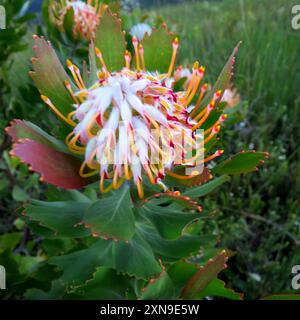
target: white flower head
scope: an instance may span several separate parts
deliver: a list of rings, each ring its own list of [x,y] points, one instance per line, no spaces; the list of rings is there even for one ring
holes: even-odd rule
[[[152,29],[148,24],[144,23],[140,23],[135,25],[131,28],[130,33],[133,37],[134,36],[140,41],[144,38],[146,34],[149,36],[152,34]]]
[[[182,92],[174,89],[173,69],[178,46],[178,39],[173,39],[173,52],[169,68],[167,73],[151,72],[147,71],[143,54],[143,48],[134,35],[133,44],[135,55],[135,69],[130,68],[131,56],[126,50],[124,57],[125,67],[117,71],[109,71],[99,49],[94,49],[101,65],[97,73],[98,79],[92,86],[86,87],[78,67],[68,60],[67,65],[78,88],[74,92],[70,83],[66,82],[65,85],[74,102],[74,110],[65,117],[58,112],[56,113],[74,128],[65,140],[70,151],[84,156],[84,160],[80,169],[80,176],[89,177],[100,174],[100,191],[105,192],[112,188],[117,189],[127,180],[133,180],[137,187],[139,197],[144,198],[143,180],[146,176],[150,183],[160,185],[166,192],[167,186],[163,181],[166,175],[172,175],[178,179],[191,179],[171,171],[176,165],[191,166],[195,160],[201,158],[203,163],[208,162],[223,153],[219,150],[212,155],[204,159],[204,144],[210,141],[219,131],[221,122],[225,120],[224,114],[213,124],[205,130],[202,142],[197,141],[200,136],[197,131],[209,116],[221,94],[220,90],[216,92],[208,105],[194,117],[206,89],[205,85],[200,85],[205,69],[196,62],[193,67],[188,86]],[[43,96],[43,100],[54,110],[57,110],[48,97]],[[106,188],[104,184],[104,179],[111,179],[111,185]],[[197,89],[199,93],[195,102],[195,96]]]

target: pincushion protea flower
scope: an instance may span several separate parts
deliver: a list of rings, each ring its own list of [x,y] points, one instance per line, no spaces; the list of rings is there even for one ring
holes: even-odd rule
[[[217,100],[220,96],[220,92],[216,93],[206,108],[193,120],[188,111],[188,107],[200,85],[204,72],[204,68],[195,63],[193,69],[193,75],[188,90],[177,92],[172,89],[174,82],[171,77],[178,46],[178,38],[173,41],[173,52],[168,73],[163,74],[147,72],[144,60],[142,44],[138,44],[137,38],[133,37],[133,45],[135,49],[135,59],[136,69],[130,70],[130,54],[125,51],[124,60],[125,64],[123,70],[111,72],[107,69],[105,62],[100,51],[97,47],[95,52],[101,64],[96,82],[88,88],[83,80],[78,67],[68,60],[67,65],[78,87],[73,91],[71,85],[66,80],[65,85],[73,100],[74,111],[70,112],[67,117],[61,116],[57,108],[48,97],[41,95],[44,102],[60,117],[67,123],[74,127],[73,131],[67,136],[66,141],[70,151],[76,154],[84,154],[85,159],[80,169],[80,176],[87,177],[100,174],[100,189],[103,193],[113,188],[118,189],[124,181],[133,178],[137,186],[139,196],[143,198],[142,174],[146,174],[151,183],[160,184],[166,192],[168,188],[161,182],[168,170],[171,170],[175,162],[176,154],[175,149],[184,151],[180,137],[184,136],[192,146],[196,145],[194,132],[202,125],[212,111]],[[205,142],[209,142],[214,135],[219,131],[219,124],[226,119],[222,114],[216,123],[207,130]],[[200,147],[193,159],[183,159],[182,164],[188,163],[204,154],[204,149]],[[221,149],[203,160],[207,162],[222,154]],[[108,188],[104,189],[104,180],[110,178],[114,181]],[[204,90],[200,89],[201,93],[193,112],[197,108],[203,96]],[[160,134],[159,140],[154,137],[154,132]],[[157,152],[156,162],[151,156]],[[170,148],[175,152],[168,152]]]
[[[79,188],[93,181],[100,181],[100,190],[105,193],[113,188],[118,189],[127,180],[133,180],[140,198],[144,197],[144,181],[149,180],[151,184],[161,186],[164,191],[168,191],[168,184],[163,181],[166,177],[176,181],[177,185],[195,185],[207,181],[211,176],[207,168],[185,175],[182,169],[191,165],[200,158],[204,164],[221,155],[223,150],[209,151],[216,141],[216,136],[220,129],[220,125],[227,117],[217,107],[226,85],[230,79],[236,48],[232,54],[213,90],[206,93],[207,85],[202,83],[205,70],[198,62],[194,63],[188,85],[183,89],[176,88],[176,82],[173,77],[174,67],[179,44],[179,40],[162,29],[152,33],[153,37],[140,42],[133,36],[134,60],[126,49],[124,34],[116,17],[107,11],[105,21],[111,20],[110,31],[113,35],[109,34],[99,25],[94,44],[90,45],[90,70],[85,69],[82,74],[75,64],[67,59],[67,67],[74,80],[71,80],[61,65],[50,44],[35,35],[35,45],[36,57],[32,59],[34,72],[30,72],[41,94],[43,100],[59,118],[67,124],[69,132],[65,140],[66,146],[27,122],[16,121],[7,130],[16,144],[11,152],[30,165],[32,169],[41,173],[44,180],[55,185],[66,188]],[[197,142],[197,129],[203,129],[204,139],[199,145]],[[192,156],[187,156],[186,146],[194,150]],[[177,154],[180,149],[180,162],[176,161]],[[159,68],[167,70],[158,73]],[[170,43],[166,48],[166,38]],[[157,38],[162,47],[158,47]],[[153,161],[153,152],[157,155]],[[156,58],[157,65],[152,65]],[[105,181],[111,181],[108,186]],[[170,62],[165,63],[166,57]]]
[[[83,38],[89,40],[95,37],[96,28],[99,22],[100,18],[107,7],[104,3],[99,0],[87,0],[87,2],[80,0],[57,0],[50,5],[50,13],[54,21],[54,22],[61,31],[65,31],[65,26],[64,22],[67,15],[70,14],[73,16],[73,33],[76,38]]]

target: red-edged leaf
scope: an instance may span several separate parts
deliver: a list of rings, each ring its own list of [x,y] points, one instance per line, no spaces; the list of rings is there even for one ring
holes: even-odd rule
[[[145,287],[141,289],[141,293],[139,299],[144,300],[148,300],[161,299],[159,300],[173,299],[174,297],[174,287],[172,282],[169,276],[166,271],[163,271],[160,275],[154,278],[150,279]]]
[[[196,116],[202,109],[208,105],[213,98],[214,94],[218,91],[220,90],[222,91],[222,95],[220,97],[217,102],[220,102],[222,98],[224,92],[231,80],[233,72],[233,67],[235,62],[235,58],[237,54],[241,41],[235,48],[229,58],[223,69],[220,74],[215,84],[212,89],[212,90],[207,93],[202,101],[198,110],[195,114],[194,116]],[[213,112],[212,115],[214,114]]]
[[[123,68],[125,64],[124,56],[126,48],[126,44],[124,32],[122,31],[120,19],[108,9],[107,9],[101,18],[99,24],[97,28],[95,40],[95,46],[102,52],[103,58],[109,71],[117,71]]]
[[[199,293],[200,294],[202,290],[204,290],[211,281],[217,278],[218,274],[226,267],[226,263],[228,259],[225,249],[214,258],[209,260],[205,265],[205,266],[200,268],[198,272],[194,274],[194,275],[187,283],[183,289],[181,295],[183,299],[195,299]]]
[[[80,164],[81,166],[81,160],[69,154],[56,150],[49,146],[28,139],[20,140],[13,146],[13,149],[10,155],[19,157],[23,162],[29,165],[31,170],[38,172],[41,176],[41,180],[59,187],[67,189],[75,189],[80,188],[94,181],[93,179],[82,178],[79,174]]]
[[[36,53],[36,57],[32,58],[33,71],[30,72],[30,75],[34,81],[40,93],[48,97],[60,112],[65,115],[72,111],[72,100],[64,85],[64,81],[66,80],[74,86],[71,80],[64,69],[50,43],[43,38],[42,37],[34,36],[34,44],[33,49]]]
[[[15,144],[18,140],[23,139],[29,139],[48,146],[53,147],[58,150],[68,152],[65,144],[51,136],[34,124],[28,121],[15,119],[9,124],[11,125],[4,130],[9,134]]]
[[[144,203],[146,203],[152,200],[152,199],[165,198],[166,201],[171,200],[177,203],[186,208],[196,210],[200,213],[202,211],[202,207],[197,203],[198,202],[193,200],[188,196],[184,196],[177,192],[169,191],[170,192],[156,193],[153,194],[148,196],[139,202]]]
[[[265,152],[246,151],[242,151],[226,160],[221,163],[212,169],[214,174],[239,174],[252,172],[256,170],[258,166],[262,165],[264,163],[265,159],[269,157],[269,154]]]
[[[158,29],[153,29],[151,36],[146,35],[142,41],[144,52],[145,65],[147,70],[154,71],[167,72],[171,61],[172,53],[172,42],[176,36],[172,33],[170,33],[165,25],[163,25]]]
[[[217,278],[210,282],[197,298],[198,299],[204,298],[207,297],[221,297],[226,298],[232,300],[243,300],[244,296],[243,293],[236,292],[233,290],[229,288],[227,288],[225,283],[221,280]]]

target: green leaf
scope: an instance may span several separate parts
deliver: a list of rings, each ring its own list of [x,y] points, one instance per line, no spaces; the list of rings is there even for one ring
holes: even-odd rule
[[[8,233],[0,236],[0,251],[3,251],[7,249],[11,249],[9,250],[12,251],[22,239],[23,235],[22,233]]]
[[[99,24],[97,28],[95,40],[95,47],[99,49],[101,52],[107,68],[112,72],[121,70],[125,64],[124,56],[126,48],[125,36],[121,28],[121,24],[120,20],[116,15],[112,14],[108,8],[101,18]]]
[[[235,57],[238,51],[240,43],[235,47],[235,48],[232,53],[220,74],[215,84],[212,89],[212,90],[207,93],[202,101],[198,110],[195,114],[195,116],[205,107],[208,105],[213,98],[214,94],[221,89],[222,93],[222,95],[230,82],[232,75],[232,70],[234,65],[235,59]],[[219,98],[219,102],[221,100],[222,96]]]
[[[205,266],[200,268],[186,284],[182,291],[182,295],[181,295],[183,299],[196,299],[199,294],[207,287],[210,282],[216,278],[219,272],[223,270],[226,266],[227,258],[226,252],[224,250],[214,258],[209,260],[205,265]]]
[[[91,199],[84,194],[84,193],[79,190],[72,189],[70,190],[63,189],[54,187],[53,185],[49,185],[47,190],[45,194],[46,196],[47,201],[67,201],[84,202],[91,203]]]
[[[109,2],[108,0],[109,6],[109,7],[112,13],[120,15],[121,6],[121,2],[117,0],[116,1],[112,0],[111,0]]]
[[[33,220],[38,221],[42,225],[54,231],[55,231],[56,235],[62,237],[87,237],[90,233],[83,225],[79,225],[82,221],[83,216],[84,212],[90,204],[86,202],[46,202],[34,200],[31,200],[30,203],[25,206],[25,214]]]
[[[163,207],[155,205],[156,204],[147,203],[139,209],[140,214],[149,220],[156,228],[162,237],[169,239],[174,239],[179,237],[182,233],[184,227],[189,223],[196,219],[199,219],[202,215],[198,213],[186,213],[182,211],[171,209],[167,207]]]
[[[267,296],[261,299],[264,300],[276,300],[274,301],[279,300],[300,300],[300,295],[298,294],[276,294],[274,295]]]
[[[21,258],[22,260],[22,256],[11,253],[13,252],[9,249],[4,250],[6,251],[0,251],[0,265],[5,266],[6,272],[6,287],[11,289],[14,285],[17,285],[21,283],[25,280],[27,276],[21,273],[19,269],[19,263]]]
[[[74,110],[72,106],[73,102],[69,94],[64,85],[64,81],[67,80],[75,89],[74,85],[61,64],[54,50],[49,42],[42,38],[34,36],[34,40],[35,44],[33,48],[37,56],[32,59],[33,70],[30,74],[36,85],[40,93],[48,97],[61,113],[66,116],[70,112]]]
[[[25,298],[29,300],[51,300],[62,299],[63,297],[65,288],[62,282],[58,280],[56,280],[52,282],[51,290],[47,291],[43,291],[39,289],[30,289],[26,291]]]
[[[103,236],[116,239],[128,240],[133,237],[135,230],[135,219],[133,215],[129,186],[125,184],[122,188],[115,192],[109,197],[98,200],[89,207],[84,215],[83,221],[88,228],[90,228],[92,233],[98,236]]]
[[[88,248],[65,255],[51,258],[48,262],[57,266],[65,272],[59,280],[65,284],[73,287],[87,280],[92,278],[92,275],[96,270],[100,266],[112,268],[119,272],[141,279],[149,279],[161,273],[162,269],[158,262],[156,261],[151,248],[143,238],[137,233],[128,243],[124,242],[115,242],[111,240],[106,240],[98,239],[93,245]]]
[[[100,267],[94,274],[92,279],[88,280],[83,286],[78,287],[75,291],[73,295],[66,296],[67,299],[94,300],[122,300],[126,299],[128,295],[132,292],[130,281],[128,277],[117,275],[115,271],[111,269],[104,267]]]
[[[142,288],[141,293],[139,299],[144,300],[161,300],[174,299],[174,287],[172,282],[167,272],[163,271],[157,278],[152,279],[151,278],[146,287]]]
[[[143,237],[152,248],[156,255],[160,257],[168,260],[186,258],[199,251],[202,245],[206,244],[214,239],[211,235],[205,236],[184,235],[174,240],[167,240],[163,238],[150,226],[144,225],[139,226],[139,230]]]
[[[171,61],[172,53],[172,41],[174,40],[175,36],[167,30],[166,26],[162,26],[158,29],[153,29],[151,36],[146,35],[142,41],[142,43],[144,50],[144,56],[146,69],[149,71],[167,72]]]
[[[184,196],[179,193],[177,193],[172,191],[168,192],[156,192],[148,193],[147,191],[146,197],[142,200],[134,198],[135,204],[136,202],[138,207],[146,203],[154,203],[157,205],[165,204],[170,202],[173,204],[168,207],[171,208],[171,206],[173,211],[176,207],[176,209],[183,210],[183,209],[194,210],[201,212],[202,208],[197,202],[193,200],[189,197]]]
[[[225,287],[225,283],[219,279],[216,278],[209,283],[204,290],[203,289],[199,295],[197,295],[197,299],[201,299],[207,297],[221,297],[226,298],[232,300],[242,300],[243,298],[243,294],[235,292],[234,290]]]
[[[61,238],[57,238],[51,237],[53,238],[45,238],[42,243],[42,246],[44,250],[48,256],[55,256],[63,254],[69,251],[73,248],[76,243],[74,239],[72,238],[65,238],[67,237]]]
[[[247,151],[245,152],[241,152],[233,156],[216,166],[213,170],[213,174],[239,174],[251,172],[256,170],[258,166],[263,164],[265,159],[268,157],[268,153],[262,152]]]
[[[171,265],[168,270],[168,273],[173,283],[176,288],[176,296],[182,289],[188,280],[199,270],[199,266],[190,262],[186,260],[179,260]]]
[[[91,42],[89,46],[89,69],[88,76],[84,81],[88,87],[92,86],[98,79],[97,72],[97,59],[95,53],[95,47],[93,42]]]
[[[29,199],[29,195],[27,194],[25,190],[20,187],[16,185],[13,188],[12,192],[12,196],[15,201],[21,202],[25,201]]]
[[[33,47],[33,40],[29,31],[24,37],[22,41],[25,41],[27,45],[26,49],[19,52],[12,53],[10,57],[12,61],[9,72],[8,77],[9,82],[15,84],[11,88],[13,95],[18,98],[22,99],[22,94],[19,89],[32,84],[32,80],[28,77],[28,73],[31,68],[31,64],[30,59],[33,54],[32,45]],[[18,73],[18,77],[14,76]]]
[[[156,260],[153,253],[152,249],[146,241],[142,234],[137,232],[133,238],[127,243],[123,242],[116,243],[115,254],[115,267],[118,272],[125,273],[140,279],[148,279],[154,277],[162,272],[162,268]]]
[[[216,178],[213,180],[201,186],[189,189],[185,192],[183,194],[184,196],[195,197],[202,197],[208,194],[213,191],[220,186],[226,182],[230,181],[231,177],[227,175],[223,175],[223,176]]]
[[[95,272],[98,267],[103,266],[112,267],[113,263],[112,250],[113,242],[100,239],[98,239],[95,243],[88,248],[64,255],[50,258],[48,262],[60,268],[63,272],[62,276],[58,280],[66,286],[70,289],[77,286],[92,278],[93,273]]]
[[[65,31],[67,36],[70,40],[74,40],[74,35],[73,31],[74,23],[74,10],[71,6],[66,12],[65,16],[64,17],[63,25],[64,31]]]

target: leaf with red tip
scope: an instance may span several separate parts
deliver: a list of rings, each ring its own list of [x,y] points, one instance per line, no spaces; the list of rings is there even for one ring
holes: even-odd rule
[[[212,280],[202,292],[198,295],[197,294],[197,299],[199,299],[207,297],[219,297],[226,298],[232,300],[242,300],[243,298],[243,293],[239,293],[229,288],[227,288],[225,283],[221,280],[217,278],[213,280]]]
[[[64,85],[64,81],[67,81],[75,87],[60,62],[55,52],[50,43],[43,38],[34,35],[34,44],[33,49],[36,53],[36,57],[32,58],[33,71],[29,73],[36,85],[40,93],[48,97],[58,110],[64,115],[66,115],[73,110],[72,105],[73,102],[69,94]]]
[[[40,128],[34,124],[28,121],[15,119],[11,122],[10,126],[5,129],[12,139],[13,142],[15,143],[22,139],[29,139],[48,146],[53,147],[58,150],[67,152],[67,148],[66,148],[65,144],[51,136],[45,132]]]
[[[212,101],[214,95],[217,91],[221,90],[222,93],[217,102],[220,102],[222,98],[224,92],[231,80],[232,76],[233,67],[235,62],[235,58],[237,54],[241,41],[235,48],[232,53],[220,74],[216,82],[211,91],[207,92],[207,93],[201,103],[199,108],[195,114],[194,116],[195,116],[205,107]]]
[[[267,152],[261,152],[248,151],[244,152],[241,152],[235,155],[224,161],[218,165],[213,169],[213,174],[239,174],[252,172],[256,170],[258,166],[262,165],[265,159],[269,156]]]
[[[108,9],[107,9],[101,18],[97,28],[95,40],[95,47],[99,49],[101,52],[107,68],[110,72],[121,70],[125,65],[124,55],[126,50],[126,45],[125,36],[121,28],[121,22],[119,18]]]
[[[216,279],[219,273],[226,267],[226,263],[228,259],[226,252],[224,250],[215,257],[207,262],[204,267],[200,268],[186,284],[182,291],[181,297],[184,299],[195,299],[208,285],[212,280]]]
[[[149,281],[146,287],[142,288],[141,293],[139,299],[143,300],[147,300],[160,299],[158,300],[174,299],[174,287],[172,282],[167,272],[164,271],[157,277],[149,280]]]
[[[144,56],[146,70],[153,71],[167,72],[171,61],[172,53],[172,42],[176,36],[174,34],[170,33],[165,25],[163,25],[158,29],[154,29],[149,37],[147,34],[142,41],[144,52]]]
[[[79,175],[79,171],[81,164],[81,160],[69,154],[56,150],[51,147],[26,138],[25,140],[19,140],[14,146],[11,154],[20,158],[24,162],[29,165],[32,170],[41,174],[41,179],[46,182],[66,189],[74,189],[81,188],[95,180],[91,178],[84,178]]]
[[[182,195],[178,192],[174,191],[169,191],[165,192],[161,192],[148,194],[147,195],[143,200],[137,201],[142,204],[146,203],[154,199],[159,199],[161,204],[167,202],[171,200],[171,201],[176,203],[182,207],[190,209],[196,210],[200,213],[202,211],[202,207],[195,201],[188,196]]]

